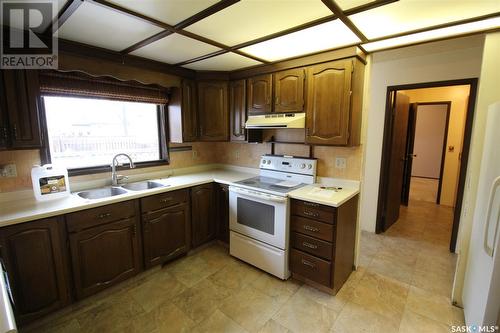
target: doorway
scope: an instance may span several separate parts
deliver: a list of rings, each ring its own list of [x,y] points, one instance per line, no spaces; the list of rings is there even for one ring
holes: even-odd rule
[[[418,201],[434,202],[440,204],[443,185],[443,178],[445,161],[447,149],[446,144],[448,140],[448,133],[451,105],[451,101],[445,101],[443,102],[415,102],[410,104],[406,145],[403,186],[402,195],[402,204],[408,206],[409,200]],[[455,149],[450,147],[450,152]]]
[[[435,203],[450,206],[450,222],[449,249],[454,253],[460,217],[467,164],[460,161],[467,161],[469,149],[477,84],[477,79],[457,80],[404,85],[388,87],[387,93],[386,110],[377,218],[377,233],[385,232],[400,219],[401,206],[411,204],[411,188],[419,185],[417,177],[411,178],[418,175],[436,180]],[[452,117],[450,126],[450,114],[454,104],[445,98],[439,98],[429,101],[429,97],[442,88],[464,87],[468,93],[463,102],[463,122],[461,126],[456,120],[456,114]],[[419,109],[424,125],[418,128]],[[417,141],[420,132],[426,139],[421,142]],[[430,109],[440,113],[439,120],[436,114],[431,114]],[[461,136],[461,143],[455,138],[458,131]],[[450,136],[455,136],[454,140],[450,140]],[[417,170],[412,170],[415,163]],[[432,138],[432,144],[427,143]],[[434,130],[429,132],[431,126]],[[427,156],[426,161],[422,158]]]

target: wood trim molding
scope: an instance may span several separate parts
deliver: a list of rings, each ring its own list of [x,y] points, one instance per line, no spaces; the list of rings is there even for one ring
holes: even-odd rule
[[[334,0],[322,0],[323,3],[352,31],[361,41],[362,42],[366,42],[369,40],[368,39],[354,24],[344,13]]]

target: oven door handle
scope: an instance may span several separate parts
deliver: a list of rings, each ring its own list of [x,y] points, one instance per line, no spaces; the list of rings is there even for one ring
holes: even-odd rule
[[[265,200],[278,203],[284,203],[287,201],[287,197],[281,197],[273,195],[259,194],[252,191],[251,192],[237,187],[230,187],[230,192],[232,192],[252,198],[263,200]]]

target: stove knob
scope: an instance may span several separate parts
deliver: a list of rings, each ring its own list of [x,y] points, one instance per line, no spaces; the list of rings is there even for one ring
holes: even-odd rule
[[[267,164],[271,165],[269,164],[271,164],[271,160],[267,160]]]
[[[306,166],[303,162],[300,166],[301,169],[304,169]]]
[[[312,169],[312,164],[308,164],[307,168],[308,166],[308,169]]]

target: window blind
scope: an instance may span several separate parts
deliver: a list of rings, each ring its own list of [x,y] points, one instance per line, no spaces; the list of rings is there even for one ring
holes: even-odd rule
[[[96,77],[80,72],[44,71],[40,71],[40,90],[42,94],[49,95],[87,97],[126,101],[160,104],[166,104],[168,101],[168,92],[166,88],[156,85],[148,85],[135,81],[123,81],[110,77],[104,76]]]

